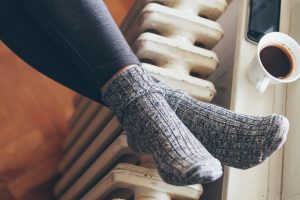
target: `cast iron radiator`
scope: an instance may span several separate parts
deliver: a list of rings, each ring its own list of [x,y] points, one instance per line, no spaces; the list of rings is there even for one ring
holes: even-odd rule
[[[128,147],[126,135],[110,110],[82,96],[78,96],[74,101],[76,110],[70,121],[70,131],[64,143],[64,156],[59,166],[59,172],[63,175],[54,188],[55,196],[60,200],[83,199],[87,200],[102,199],[129,199],[142,200],[199,199],[202,193],[201,185],[178,187],[167,184],[162,181],[158,174],[151,156],[137,155]],[[197,99],[208,102],[212,100],[216,93],[213,83],[205,79],[213,73],[218,65],[217,55],[211,50],[223,36],[223,32],[219,24],[214,21],[223,13],[227,5],[225,0],[137,0],[122,24],[121,29],[132,48],[142,62],[144,66],[152,75],[171,87],[185,91]]]

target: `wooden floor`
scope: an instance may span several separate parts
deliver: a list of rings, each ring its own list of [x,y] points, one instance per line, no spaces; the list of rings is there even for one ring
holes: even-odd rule
[[[64,138],[67,133],[68,121],[73,112],[72,102],[74,96],[73,92],[49,79],[28,66],[0,42],[0,200],[40,200],[55,199],[52,196],[52,187],[58,177],[56,170],[59,161],[62,155],[61,145]],[[118,24],[124,16],[133,0],[111,0],[107,1]]]
[[[28,66],[11,52],[3,43],[0,43],[0,199],[6,200],[15,199],[47,199],[51,199],[51,191],[52,185],[56,178],[56,168],[62,153],[61,148],[61,144],[65,134],[67,133],[67,122],[73,111],[72,102],[74,93],[44,76]]]

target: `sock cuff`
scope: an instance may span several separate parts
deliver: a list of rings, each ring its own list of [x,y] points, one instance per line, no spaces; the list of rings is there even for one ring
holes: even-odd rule
[[[172,110],[175,112],[182,101],[187,94],[179,90],[173,89],[167,86],[154,77],[153,78],[154,80],[158,86],[159,87],[162,89],[165,94],[165,98],[170,106],[171,106]]]
[[[109,84],[109,85],[102,90],[102,101],[109,107],[114,111],[119,120],[122,120],[122,116],[127,106],[135,99],[148,93],[159,93],[163,95],[163,90],[159,88],[145,69],[139,66],[134,66],[123,72],[115,76]]]
[[[183,92],[178,90],[166,89],[165,91],[164,89],[165,95],[165,100],[166,98],[168,103],[172,108],[175,113],[176,112],[178,108],[187,94]]]

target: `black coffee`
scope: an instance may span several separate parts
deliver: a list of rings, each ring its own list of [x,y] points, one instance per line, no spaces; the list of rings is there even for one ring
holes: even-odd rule
[[[277,78],[285,78],[289,75],[292,70],[293,65],[292,61],[291,56],[288,52],[276,46],[266,46],[260,53],[260,59],[265,69],[273,76]]]

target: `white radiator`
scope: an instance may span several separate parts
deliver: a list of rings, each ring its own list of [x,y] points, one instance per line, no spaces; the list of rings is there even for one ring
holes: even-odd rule
[[[83,97],[77,97],[74,102],[76,110],[70,121],[70,132],[64,144],[65,154],[59,166],[59,172],[63,175],[53,190],[59,200],[70,200],[83,199],[87,200],[104,199],[166,200],[175,199],[187,199],[194,200],[199,199],[202,193],[201,185],[178,187],[167,184],[162,181],[157,172],[152,158],[148,156],[135,154],[127,145],[127,138],[120,125],[109,109]],[[227,5],[225,0],[137,0],[120,28],[136,54],[143,63],[143,65],[152,75],[173,88],[180,89],[187,92],[194,97],[203,101],[210,102],[216,94],[214,84],[205,79],[214,72],[219,62],[216,54],[211,50],[223,36],[223,32],[219,24],[214,21],[223,13]]]

